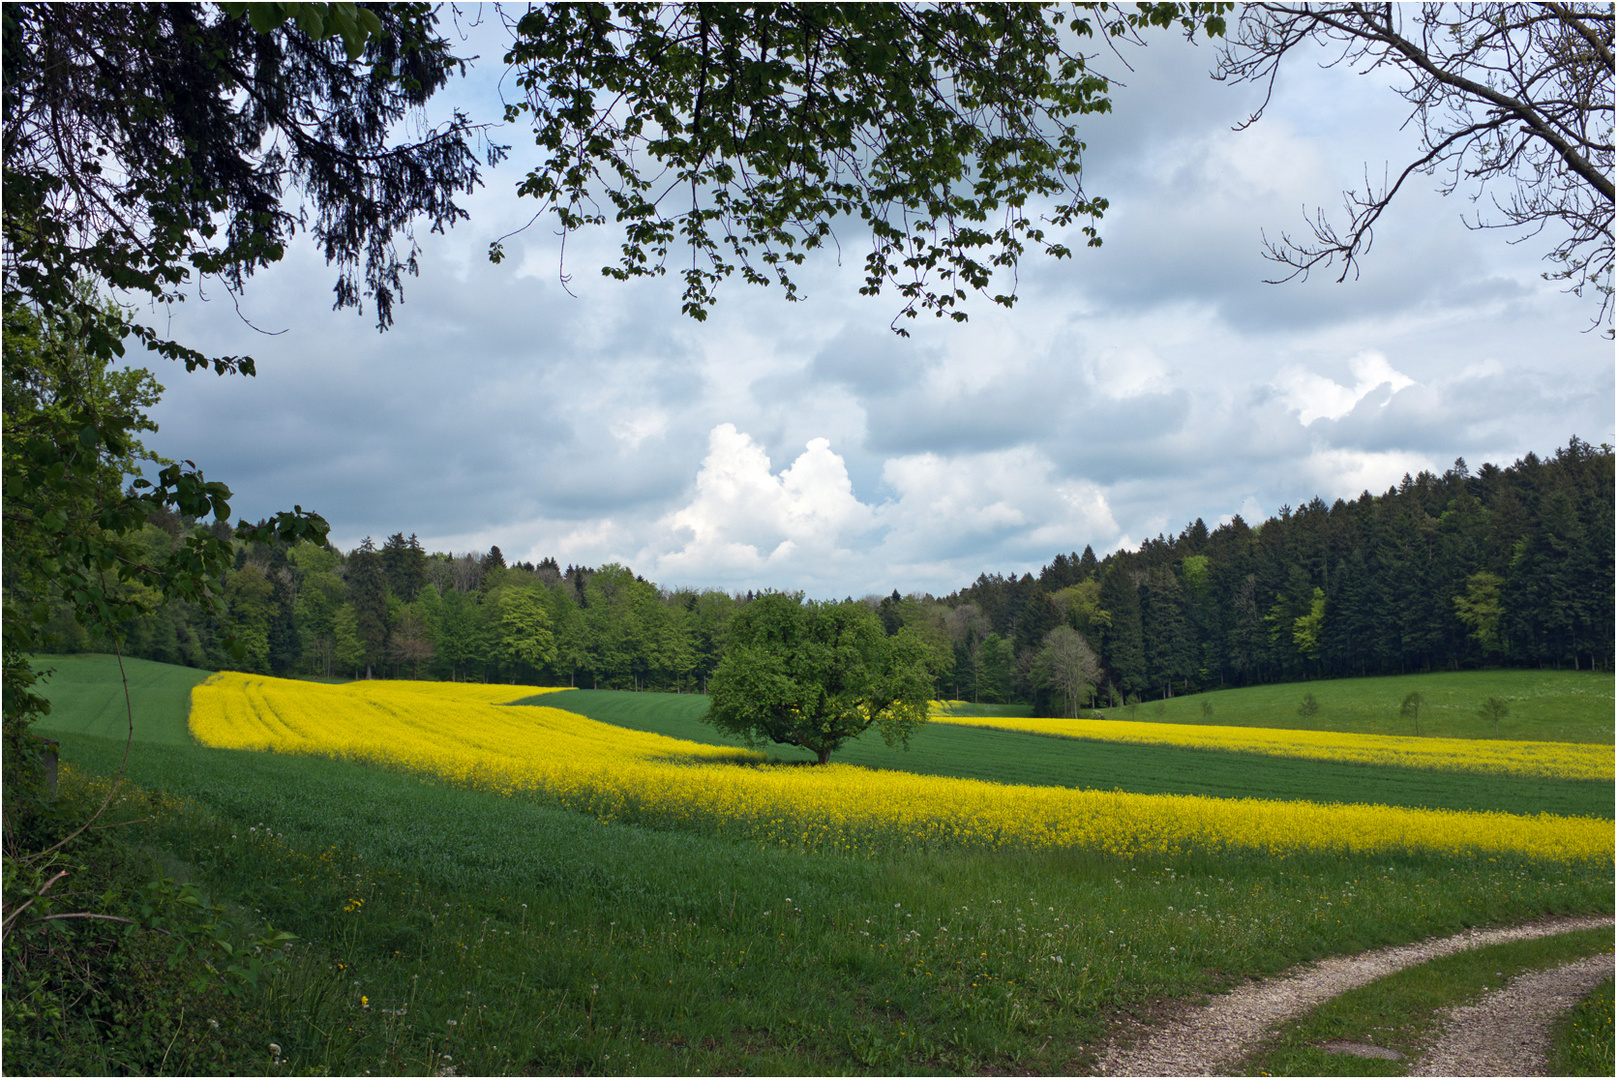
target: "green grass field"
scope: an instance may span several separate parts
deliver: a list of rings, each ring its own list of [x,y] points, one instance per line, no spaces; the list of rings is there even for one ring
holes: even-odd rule
[[[836,753],[836,760],[870,767],[1011,783],[1224,797],[1253,797],[1324,802],[1364,802],[1416,807],[1613,817],[1614,783],[1464,774],[1306,761],[1258,754],[1109,743],[939,723],[927,725],[914,736],[908,749],[887,747],[873,731]],[[744,745],[701,721],[708,702],[703,695],[570,690],[521,699],[531,704],[550,705],[621,726],[716,745]],[[815,755],[789,746],[770,746],[769,754],[787,761],[812,761]]]
[[[1511,713],[1499,723],[1501,739],[1611,743],[1614,737],[1614,675],[1610,672],[1539,670],[1490,670],[1330,680],[1222,690],[1139,704],[1132,715],[1127,708],[1101,709],[1102,716],[1172,723],[1270,727],[1399,735],[1415,735],[1413,722],[1400,716],[1401,702],[1414,690],[1427,699],[1420,718],[1421,735],[1457,738],[1492,738],[1493,726],[1476,714],[1480,705],[1491,695],[1506,703]],[[1313,693],[1320,711],[1312,717],[1299,716],[1298,707],[1306,693]],[[1204,702],[1214,709],[1210,717],[1202,712]]]
[[[37,658],[37,667],[50,672],[44,683],[44,694],[52,702],[52,712],[36,726],[44,734],[73,732],[123,740],[129,733],[131,703],[134,709],[135,737],[138,741],[188,746],[192,741],[187,728],[191,689],[213,673],[207,671],[135,659],[125,659],[121,666],[128,683],[127,704],[118,659],[107,655],[76,655]]]
[[[1084,853],[902,852],[877,860],[752,847],[703,834],[597,821],[533,798],[505,798],[373,768],[318,759],[203,749],[185,739],[184,687],[204,673],[130,664],[138,739],[130,756],[129,779],[178,803],[136,797],[115,809],[134,822],[116,831],[242,914],[297,933],[302,941],[270,971],[227,1041],[195,1012],[154,1009],[152,1070],[199,1073],[576,1074],[1083,1073],[1114,1015],[1215,990],[1313,958],[1551,914],[1612,912],[1613,866],[1419,856],[1274,859],[1200,855],[1138,862]],[[122,693],[81,658],[58,658],[49,731],[62,742],[65,799],[78,798],[86,777],[110,776],[122,758],[124,723],[109,704]],[[8,1064],[16,1073],[128,1071],[94,1048],[22,1046],[7,1040]],[[623,695],[621,723],[697,723],[648,695]],[[990,758],[1011,744],[988,740],[936,752]]]

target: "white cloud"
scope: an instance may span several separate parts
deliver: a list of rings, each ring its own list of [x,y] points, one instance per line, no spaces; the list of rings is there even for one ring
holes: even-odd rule
[[[1307,426],[1322,418],[1339,419],[1347,415],[1372,392],[1384,386],[1390,387],[1388,398],[1406,387],[1414,385],[1414,380],[1393,368],[1385,355],[1377,351],[1367,351],[1354,357],[1348,364],[1356,382],[1352,387],[1344,386],[1327,377],[1297,368],[1288,368],[1277,378],[1275,388],[1288,409],[1298,411],[1300,424]]]
[[[1150,345],[1130,344],[1122,346],[1103,348],[1092,363],[1091,376],[1096,389],[1108,397],[1117,400],[1139,397],[1149,393],[1161,393],[1173,388],[1167,367]]]
[[[855,497],[845,463],[825,438],[812,439],[791,466],[776,475],[762,446],[728,422],[710,431],[708,451],[699,469],[691,502],[661,519],[659,543],[642,553],[669,582],[730,581],[769,571],[818,576],[822,564],[846,561],[852,555],[846,544],[875,525],[871,509]]]
[[[1119,530],[1103,490],[1091,482],[1059,476],[1053,463],[1042,451],[1027,445],[947,458],[930,452],[891,459],[884,464],[883,479],[898,497],[881,508],[881,519],[890,529],[882,547],[890,560],[910,565],[957,558],[988,546],[1029,554],[1037,551],[1047,558],[1056,550],[1083,545],[1093,538],[1116,536]]]
[[[623,446],[625,450],[636,450],[646,439],[666,434],[669,426],[669,415],[665,410],[655,407],[644,407],[628,411],[610,424],[610,432]]]
[[[1423,470],[1438,471],[1435,463],[1423,455],[1405,451],[1367,451],[1343,448],[1317,448],[1303,465],[1303,473],[1314,483],[1317,493],[1326,501],[1338,498],[1351,499],[1365,491],[1379,494],[1396,485],[1405,474],[1416,474]]]

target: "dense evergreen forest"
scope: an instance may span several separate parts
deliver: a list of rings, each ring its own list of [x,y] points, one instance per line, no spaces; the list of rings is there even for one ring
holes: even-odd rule
[[[1558,666],[1611,669],[1614,631],[1614,456],[1575,439],[1548,459],[1531,454],[1505,469],[1486,464],[1473,474],[1461,460],[1441,476],[1423,472],[1384,493],[1328,505],[1319,499],[1252,526],[1238,517],[1211,530],[1199,519],[1179,533],[1098,559],[1091,550],[1058,556],[1037,575],[986,574],[951,596],[869,597],[889,631],[912,625],[933,645],[939,695],[983,701],[1030,700],[1042,713],[1170,696],[1216,687],[1313,678],[1497,666]],[[661,589],[621,565],[561,568],[554,559],[508,564],[497,547],[483,554],[427,553],[413,535],[395,534],[378,547],[369,540],[346,555],[330,547],[239,544],[218,613],[174,601],[125,627],[127,654],[171,663],[288,675],[502,681],[609,688],[701,691],[719,661],[731,617],[753,594]],[[156,554],[173,546],[194,524],[171,518],[148,521],[141,539]],[[63,652],[103,648],[63,607],[54,625]]]

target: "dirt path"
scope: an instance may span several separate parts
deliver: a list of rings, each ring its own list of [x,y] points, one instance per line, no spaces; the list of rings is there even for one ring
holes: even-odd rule
[[[1478,1003],[1446,1010],[1439,1038],[1420,1056],[1410,1076],[1546,1076],[1551,1026],[1558,1017],[1573,1008],[1583,996],[1614,973],[1614,954],[1604,953],[1554,969],[1525,973]]]
[[[1511,941],[1614,925],[1611,917],[1584,917],[1542,921],[1518,927],[1468,931],[1454,936],[1325,960],[1276,978],[1243,986],[1200,1005],[1181,1008],[1165,1024],[1122,1032],[1097,1061],[1100,1075],[1136,1076],[1212,1075],[1235,1066],[1272,1025],[1299,1015],[1340,994],[1416,964],[1458,952]],[[1462,1075],[1480,1072],[1468,1069]]]

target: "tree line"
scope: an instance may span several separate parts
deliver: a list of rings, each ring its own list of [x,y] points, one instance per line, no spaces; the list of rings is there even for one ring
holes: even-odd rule
[[[1006,654],[1014,658],[1010,679],[1046,711],[1061,711],[1061,687],[1037,665],[1052,666],[1052,635],[1074,631],[1102,668],[1094,690],[1107,704],[1166,697],[1218,687],[1361,675],[1381,675],[1488,666],[1558,666],[1611,669],[1613,658],[1614,566],[1614,451],[1574,439],[1547,459],[1530,453],[1507,469],[1485,464],[1474,474],[1461,459],[1440,476],[1424,471],[1381,494],[1327,504],[1319,497],[1252,527],[1238,516],[1211,531],[1199,518],[1174,538],[1160,536],[1100,560],[1089,550],[1056,558],[1037,575],[987,575],[945,600],[956,619],[973,625],[957,665],[964,692],[989,696],[1002,689]]]
[[[1378,495],[1291,507],[1254,526],[1237,517],[1210,530],[1200,518],[1181,531],[1099,559],[1091,549],[1057,556],[1036,575],[981,574],[972,585],[941,598],[920,594],[865,597],[889,636],[907,627],[928,649],[936,696],[981,701],[1027,701],[1047,715],[1225,687],[1316,678],[1500,666],[1612,667],[1614,602],[1613,451],[1574,439],[1546,459],[1531,453],[1508,468],[1485,465],[1473,474],[1461,460],[1442,475],[1423,472]],[[428,553],[415,537],[396,533],[377,546],[369,539],[347,554],[322,543],[234,540],[235,562],[220,584],[220,605],[173,599],[123,624],[128,654],[188,666],[300,676],[502,681],[634,690],[704,691],[726,650],[732,619],[756,594],[660,587],[619,564],[562,567],[553,559],[508,563],[497,546],[484,553]],[[154,562],[163,559],[201,525],[160,512],[135,537]],[[64,603],[52,623],[58,647],[71,652],[100,646]]]

